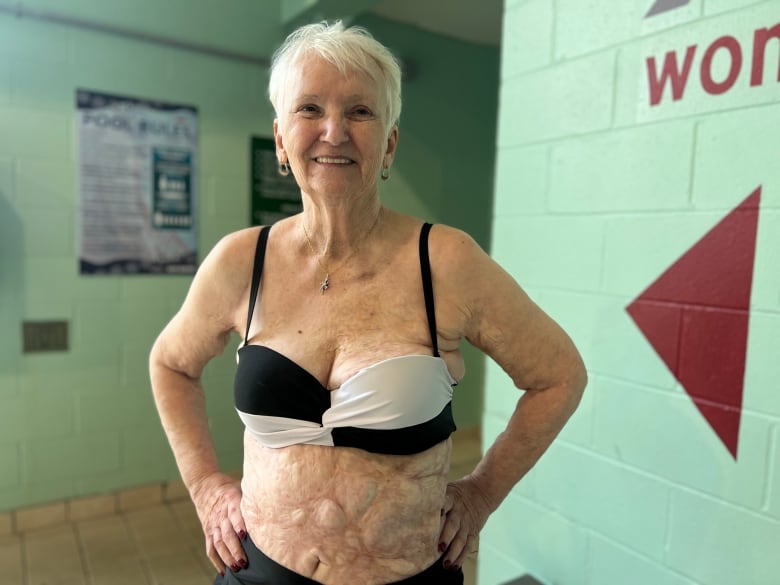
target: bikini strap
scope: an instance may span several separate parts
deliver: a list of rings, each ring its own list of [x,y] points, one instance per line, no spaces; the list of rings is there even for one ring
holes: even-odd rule
[[[419,249],[420,263],[424,297],[428,323],[430,332],[433,349],[433,356],[440,357],[438,346],[434,299],[429,255],[428,250],[428,237],[432,224],[427,222],[423,224],[420,234]]]
[[[245,346],[248,342],[248,337],[254,309],[256,303],[263,267],[267,241],[271,226],[268,226],[260,229],[256,247],[250,293],[250,297],[244,342]]]

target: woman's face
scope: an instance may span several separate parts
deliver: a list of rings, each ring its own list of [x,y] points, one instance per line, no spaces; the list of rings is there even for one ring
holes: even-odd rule
[[[386,130],[386,105],[374,82],[367,75],[357,72],[350,72],[344,77],[336,67],[318,57],[307,56],[288,74],[285,98],[274,126],[277,154],[281,160],[288,160],[300,187],[306,194],[323,193],[358,194],[376,191],[377,180],[384,164],[389,166],[392,161],[397,141],[397,129]]]

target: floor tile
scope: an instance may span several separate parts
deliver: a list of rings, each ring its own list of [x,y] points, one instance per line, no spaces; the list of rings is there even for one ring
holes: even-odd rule
[[[184,500],[189,500],[189,493],[182,481],[174,481],[166,484],[163,488],[163,497],[164,501],[169,502]]]
[[[143,486],[135,489],[122,491],[119,495],[118,506],[121,511],[125,511],[159,505],[162,501],[163,495],[163,490],[162,485],[152,485],[150,486]]]
[[[85,572],[75,532],[71,524],[66,526],[33,532],[24,536],[24,566],[26,572],[29,585],[87,585],[84,578]]]
[[[126,558],[124,559],[112,560],[101,564],[94,568],[90,567],[90,574],[92,585],[151,585],[152,582],[149,568],[145,563],[137,558]]]
[[[205,550],[205,541],[201,525],[197,515],[193,504],[188,500],[173,503],[168,506],[176,518],[183,535],[188,538],[191,543]]]
[[[67,510],[67,516],[70,521],[75,522],[98,517],[104,517],[116,512],[117,507],[116,496],[112,494],[73,500],[68,503]]]
[[[157,556],[149,561],[151,569],[153,585],[208,585],[213,583],[214,572],[207,573],[196,557],[193,551],[165,556]]]
[[[90,571],[102,570],[106,565],[111,566],[117,561],[124,561],[137,559],[139,555],[135,542],[131,536],[129,530],[121,516],[113,516],[96,520],[81,522],[76,527],[77,535],[86,559],[87,564]]]
[[[0,537],[11,535],[13,531],[12,513],[0,513]]]
[[[175,517],[168,506],[160,506],[127,513],[125,517],[136,545],[141,553],[145,558],[152,559],[189,551],[192,546],[189,537],[183,535]]]
[[[2,537],[0,540],[0,574],[4,579],[8,579],[8,583],[23,583],[22,562],[22,545],[21,538],[17,537]]]
[[[24,532],[57,525],[61,525],[65,520],[65,505],[63,501],[55,504],[50,504],[23,509],[16,511],[16,530],[20,532]]]

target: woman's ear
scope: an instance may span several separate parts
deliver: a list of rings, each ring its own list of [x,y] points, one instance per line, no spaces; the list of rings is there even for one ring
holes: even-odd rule
[[[398,140],[398,127],[394,125],[391,129],[387,139],[386,152],[384,158],[384,167],[389,168],[393,161],[397,146]]]
[[[284,146],[283,142],[283,138],[281,133],[279,124],[278,119],[274,119],[273,128],[275,147],[277,159],[280,163],[287,163],[287,157]]]

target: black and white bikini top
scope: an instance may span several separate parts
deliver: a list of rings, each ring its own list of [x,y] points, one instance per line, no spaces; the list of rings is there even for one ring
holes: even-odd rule
[[[280,448],[296,444],[308,444],[357,448],[376,453],[405,455],[419,453],[448,438],[456,428],[451,409],[452,386],[456,384],[438,350],[431,272],[428,251],[428,234],[432,224],[425,223],[420,234],[420,260],[424,298],[434,355],[406,355],[382,360],[358,371],[335,390],[329,391],[312,374],[290,359],[269,347],[248,344],[249,329],[257,297],[270,226],[260,230],[255,257],[245,338],[238,351],[238,364],[234,384],[234,399],[238,414],[250,434],[265,447]]]

